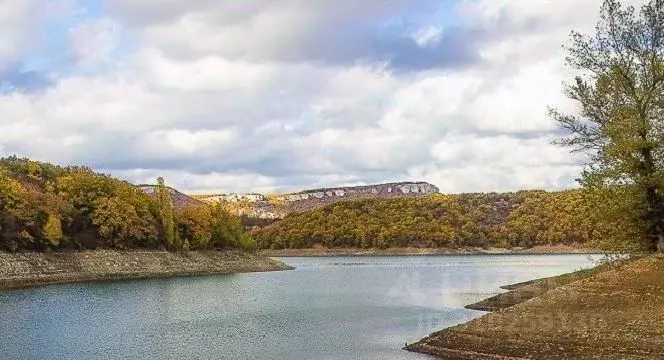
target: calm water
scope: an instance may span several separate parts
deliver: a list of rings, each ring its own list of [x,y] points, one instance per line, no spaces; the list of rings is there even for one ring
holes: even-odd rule
[[[0,293],[0,359],[421,359],[426,357],[400,350],[406,341],[412,342],[433,331],[467,321],[484,313],[462,309],[464,305],[500,292],[499,286],[594,266],[587,255],[486,256],[283,258],[285,262],[297,267],[295,271],[268,273],[112,282],[52,286]]]

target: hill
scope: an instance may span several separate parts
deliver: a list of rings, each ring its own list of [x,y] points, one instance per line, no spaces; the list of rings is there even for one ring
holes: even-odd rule
[[[244,232],[239,218],[231,215],[220,206],[212,207],[170,188],[156,197],[159,188],[151,186],[138,187],[106,175],[97,173],[86,167],[65,167],[14,157],[0,159],[0,249],[12,251],[24,250],[43,251],[60,249],[135,248],[166,248],[170,250],[199,250],[215,248],[253,248],[253,240]]]
[[[615,249],[632,235],[630,219],[606,215],[612,208],[620,208],[610,193],[604,196],[602,211],[598,211],[596,196],[583,190],[569,190],[560,192],[524,191],[513,193],[502,193],[446,195],[436,194],[418,197],[402,197],[387,199],[362,199],[331,204],[315,210],[289,214],[284,219],[259,229],[253,230],[252,235],[261,249],[285,249],[310,248],[320,246],[331,248],[372,248],[405,247],[435,248],[442,247],[527,247],[539,245],[570,244],[591,244],[596,247],[604,245]]]
[[[408,197],[417,197],[430,195],[438,193],[439,189],[434,185],[424,182],[399,182],[361,186],[325,188],[306,190],[294,193],[265,195],[259,194],[211,194],[191,195],[197,199],[211,204],[224,203],[234,214],[260,219],[280,219],[291,213],[299,213],[318,209],[328,205],[351,200],[366,199],[388,199]]]

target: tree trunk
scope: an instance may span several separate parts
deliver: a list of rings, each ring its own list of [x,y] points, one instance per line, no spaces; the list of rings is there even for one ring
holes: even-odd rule
[[[647,205],[648,209],[644,215],[648,226],[649,236],[651,243],[651,249],[654,251],[664,251],[664,233],[662,223],[662,216],[661,212],[662,200],[654,187],[648,186],[646,190]]]
[[[652,251],[664,252],[664,200],[658,188],[655,184],[655,168],[652,149],[648,148],[640,150],[644,160],[642,171],[643,170],[642,176],[646,184],[646,198],[648,209],[644,215],[647,222]],[[645,134],[642,134],[643,141],[646,141]]]

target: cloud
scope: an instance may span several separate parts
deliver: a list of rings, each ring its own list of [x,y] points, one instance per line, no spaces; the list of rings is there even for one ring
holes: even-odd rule
[[[33,14],[37,7],[37,2],[28,0],[0,0],[0,71],[9,62],[13,61],[21,52],[24,48],[34,29],[30,25]]]
[[[505,135],[493,136],[488,136],[449,134],[431,148],[431,153],[433,160],[442,165],[454,166],[472,164],[489,167],[514,167],[518,166],[537,167],[543,165],[575,165],[575,163],[564,149],[552,144],[553,137],[547,136],[524,139]]]
[[[15,91],[10,88],[0,94],[3,119],[0,123],[0,147],[5,155],[14,153],[65,164],[85,164],[136,182],[148,182],[161,175],[179,189],[197,191],[287,191],[313,187],[407,180],[428,180],[448,192],[572,187],[579,172],[579,159],[550,144],[556,128],[545,112],[548,104],[572,110],[574,105],[563,97],[561,83],[571,75],[563,65],[562,45],[571,29],[592,29],[600,0],[563,2],[502,0],[464,1],[441,9],[441,2],[424,0],[314,1],[285,0],[211,1],[116,1],[109,2],[100,15],[88,15],[65,27],[69,46],[65,51],[77,61],[67,72],[21,73],[16,65],[12,83],[37,81],[39,91]],[[14,50],[11,56],[21,66],[20,51]]]
[[[196,174],[187,172],[183,173],[178,171],[159,171],[139,169],[126,171],[114,171],[115,175],[132,181],[138,184],[154,184],[157,177],[163,177],[167,179],[175,179],[168,182],[168,185],[178,189],[188,188],[195,189],[205,189],[197,191],[199,193],[209,193],[228,192],[228,189],[236,188],[238,183],[244,184],[246,188],[256,192],[265,193],[270,193],[276,188],[274,179],[259,174],[242,172],[221,174],[217,173]]]
[[[194,5],[181,1],[151,1],[137,2],[120,0],[110,4],[111,11],[136,29],[145,43],[160,48],[170,56],[186,58],[215,54],[234,60],[295,62],[293,61],[311,61],[337,65],[352,64],[359,60],[370,62],[390,62],[393,67],[406,70],[416,69],[466,66],[477,60],[473,46],[475,35],[460,28],[451,28],[424,48],[408,34],[418,30],[416,19],[437,9],[441,2],[430,0],[342,1],[256,0],[240,2],[199,1]]]
[[[116,21],[106,17],[92,20],[85,20],[69,30],[69,34],[72,54],[78,65],[84,68],[88,68],[97,66],[110,60],[111,55],[120,45],[121,34],[122,30],[120,24]]]
[[[448,168],[414,168],[410,170],[410,175],[415,178],[427,178],[438,186],[441,192],[448,193],[493,192],[506,192],[520,190],[537,189],[558,190],[571,188],[576,186],[574,179],[578,178],[579,166],[558,166],[542,165],[537,167],[517,166],[505,168],[467,164]]]

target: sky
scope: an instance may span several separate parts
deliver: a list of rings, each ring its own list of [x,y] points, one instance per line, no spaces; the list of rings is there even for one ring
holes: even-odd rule
[[[428,181],[446,193],[526,190],[575,188],[583,160],[550,143],[560,133],[547,115],[547,106],[575,112],[576,105],[563,97],[563,83],[575,75],[564,63],[564,48],[572,29],[590,33],[597,20],[600,0],[166,0],[0,0],[0,156],[17,155],[65,165],[85,165],[136,183],[151,183],[160,175],[171,185],[187,192],[277,192],[322,187],[398,181]]]

